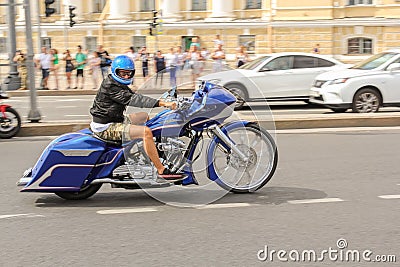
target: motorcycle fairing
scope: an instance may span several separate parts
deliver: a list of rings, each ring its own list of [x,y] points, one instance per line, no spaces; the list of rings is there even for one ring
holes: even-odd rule
[[[80,132],[64,134],[52,141],[45,149],[36,164],[32,169],[31,180],[21,191],[63,191],[75,191],[79,190],[91,172],[106,148],[107,144],[91,135]]]

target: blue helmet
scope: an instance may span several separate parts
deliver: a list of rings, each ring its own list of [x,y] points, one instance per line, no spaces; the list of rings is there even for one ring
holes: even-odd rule
[[[134,63],[128,56],[124,55],[121,55],[116,57],[113,61],[111,65],[111,74],[113,78],[113,79],[122,84],[126,85],[130,85],[133,79],[134,74],[135,72],[135,68]]]

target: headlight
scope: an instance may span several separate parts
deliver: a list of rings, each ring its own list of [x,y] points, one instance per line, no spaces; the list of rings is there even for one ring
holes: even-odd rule
[[[330,83],[330,85],[337,84],[345,83],[349,78],[339,78],[341,79],[337,79],[330,81],[329,85]]]

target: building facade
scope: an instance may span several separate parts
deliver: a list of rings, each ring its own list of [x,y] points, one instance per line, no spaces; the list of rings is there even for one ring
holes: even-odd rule
[[[224,48],[227,54],[234,55],[238,46],[244,45],[250,53],[257,55],[273,52],[294,51],[311,52],[315,45],[319,43],[321,53],[332,55],[344,61],[350,61],[389,49],[400,47],[400,0],[221,0],[56,0],[52,7],[56,7],[56,12],[49,17],[44,17],[45,9],[44,0],[31,0],[31,5],[35,52],[39,44],[50,46],[59,49],[74,48],[79,44],[88,50],[95,50],[98,44],[102,44],[112,54],[124,53],[129,46],[139,47],[146,45],[151,53],[158,48],[166,52],[170,47],[180,45],[187,48],[194,36],[200,36],[201,46],[211,50],[214,46],[215,35],[219,34],[224,42]],[[17,48],[25,49],[24,25],[25,19],[23,7],[19,5],[16,9],[17,17]],[[0,15],[0,53],[4,53],[7,41],[7,9],[1,6]],[[150,35],[150,25],[153,20],[153,10],[157,10],[160,24],[156,29],[152,29],[153,33],[158,32],[158,36]],[[69,26],[69,5],[75,6],[76,23],[73,27]],[[40,43],[38,39],[37,14],[40,14]],[[8,0],[0,0],[3,4]],[[23,0],[14,0],[19,3]]]

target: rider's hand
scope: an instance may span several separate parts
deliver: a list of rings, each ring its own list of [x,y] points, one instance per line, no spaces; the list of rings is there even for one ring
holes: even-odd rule
[[[178,107],[177,106],[176,102],[167,102],[160,100],[159,102],[159,106],[164,107],[166,107],[170,109],[174,110]]]

